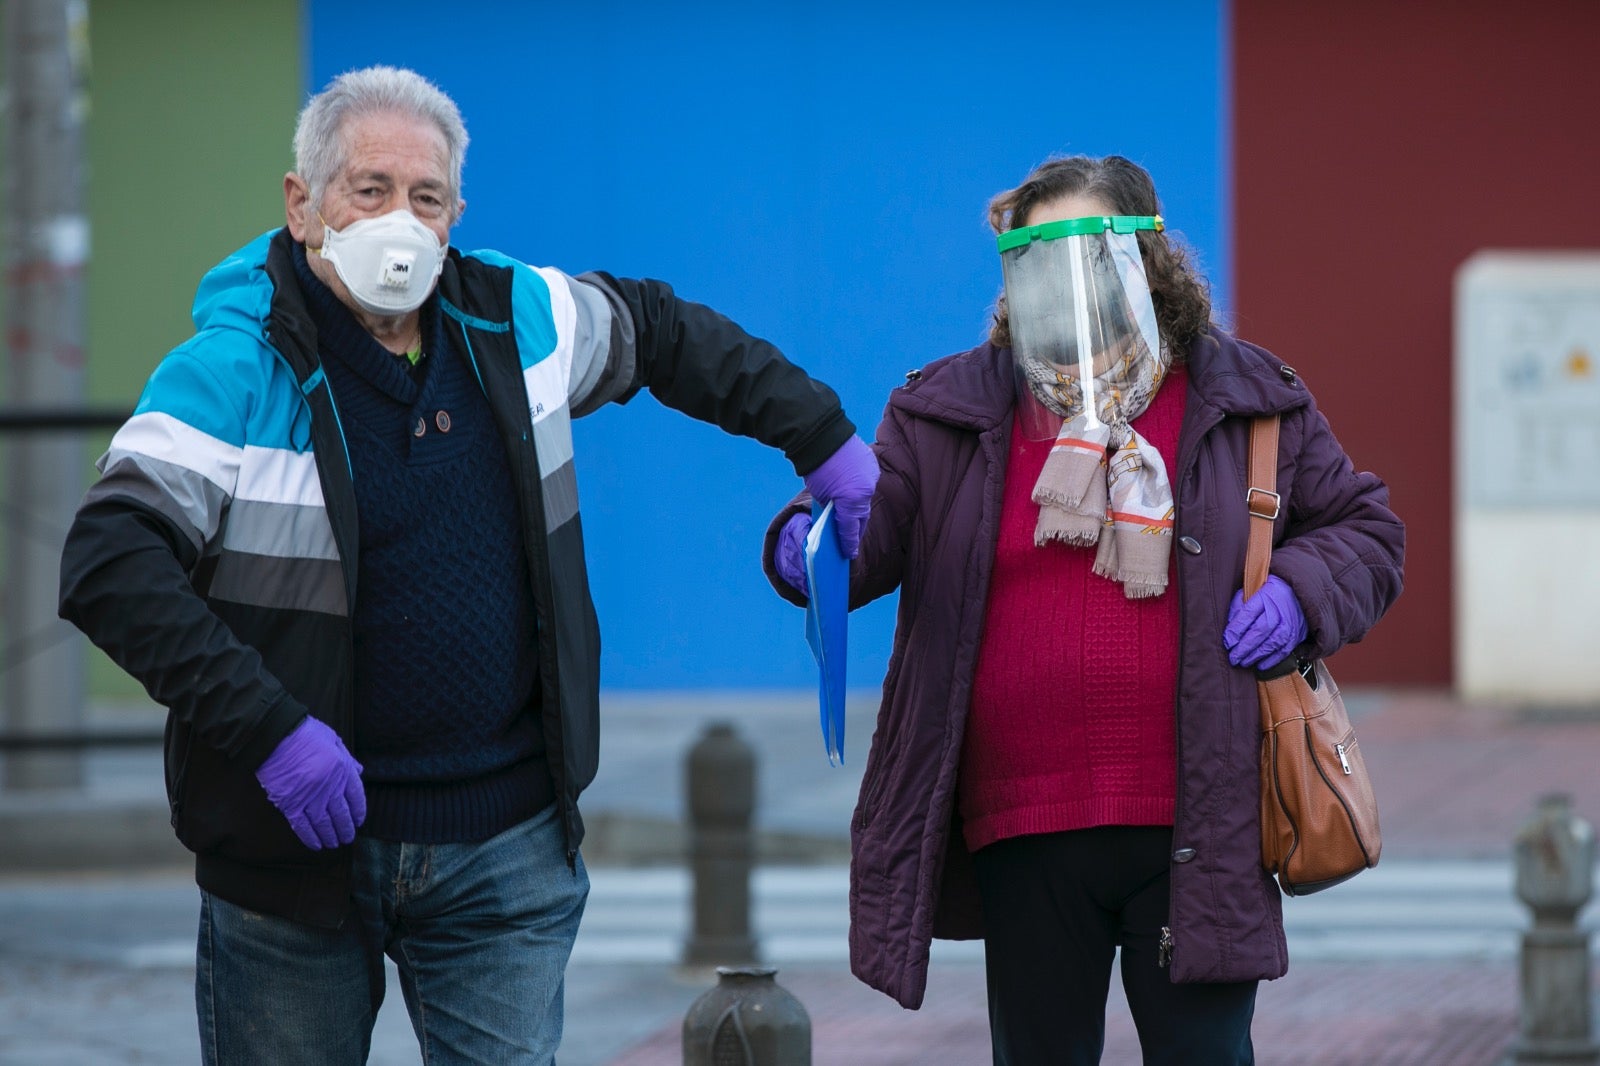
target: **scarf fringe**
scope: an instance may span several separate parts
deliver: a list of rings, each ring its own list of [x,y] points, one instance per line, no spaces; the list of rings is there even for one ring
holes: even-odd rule
[[[1082,512],[1090,509],[1083,506],[1087,491],[1079,491],[1074,493],[1060,490],[1056,486],[1037,486],[1032,495],[1032,501],[1043,509],[1053,509],[1066,512]]]
[[[1053,541],[1069,545],[1086,547],[1095,544],[1101,535],[1103,521],[1092,517],[1048,508],[1041,508],[1034,533],[1034,546],[1041,547]]]
[[[1116,545],[1109,555],[1115,564],[1114,573],[1106,575],[1122,583],[1127,599],[1138,599],[1159,596],[1167,587],[1172,538],[1170,532],[1125,522],[1118,522],[1108,527],[1105,539]]]
[[[1030,497],[1039,506],[1098,517],[1103,516],[1106,508],[1107,456],[1103,453],[1095,455],[1073,448],[1052,447]]]

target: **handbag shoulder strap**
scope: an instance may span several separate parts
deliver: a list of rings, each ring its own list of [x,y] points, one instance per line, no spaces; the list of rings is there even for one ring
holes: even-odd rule
[[[1279,511],[1280,499],[1276,486],[1279,415],[1253,418],[1250,431],[1250,448],[1246,497],[1251,519],[1245,560],[1243,589],[1247,599],[1259,590],[1267,578],[1271,554],[1274,523]]]

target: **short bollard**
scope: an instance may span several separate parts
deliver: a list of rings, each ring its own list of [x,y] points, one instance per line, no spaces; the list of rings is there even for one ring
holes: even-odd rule
[[[762,967],[717,967],[718,984],[699,997],[688,1009],[683,1026],[683,1066],[811,1066],[811,1030],[809,1016],[798,999],[775,982],[775,969]]]
[[[693,967],[755,963],[758,958],[756,942],[750,932],[750,878],[754,855],[752,818],[755,802],[755,758],[753,750],[727,723],[713,723],[692,747],[687,758],[687,787],[690,822],[689,845],[693,887],[693,928],[684,949],[683,965]]]
[[[1578,913],[1591,896],[1595,850],[1593,826],[1571,811],[1570,796],[1550,793],[1540,798],[1535,816],[1517,833],[1515,844],[1516,894],[1533,911],[1533,927],[1523,934],[1521,953],[1521,1026],[1507,1057],[1508,1064],[1600,1064],[1600,1048],[1591,1037],[1589,936],[1577,924]]]

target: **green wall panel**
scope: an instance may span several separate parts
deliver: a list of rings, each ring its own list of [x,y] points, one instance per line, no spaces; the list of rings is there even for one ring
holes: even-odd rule
[[[88,401],[131,408],[147,376],[164,353],[192,333],[189,310],[197,281],[210,266],[257,234],[283,222],[281,178],[292,166],[292,127],[303,96],[301,12],[298,0],[94,0],[90,7],[90,112],[87,125],[87,194],[92,246],[88,278]],[[99,653],[91,650],[90,694],[103,697],[138,696],[141,688]],[[101,455],[110,434],[93,435],[87,457]]]
[[[196,284],[204,270],[255,235],[283,222],[281,178],[292,166],[292,125],[302,98],[300,10],[297,0],[98,0],[90,6],[91,110],[88,125],[88,196],[93,246],[89,282],[89,389],[93,401],[131,404],[160,355],[192,332],[188,311]]]

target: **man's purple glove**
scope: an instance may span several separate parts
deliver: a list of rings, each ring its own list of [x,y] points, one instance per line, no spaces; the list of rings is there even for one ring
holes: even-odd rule
[[[255,773],[272,803],[284,814],[297,837],[312,851],[351,843],[366,814],[366,800],[360,776],[362,767],[354,760],[337,734],[322,721],[308,715],[295,730],[285,737]]]
[[[1277,576],[1269,575],[1260,590],[1246,601],[1241,590],[1233,595],[1223,639],[1231,664],[1241,667],[1263,668],[1276,664],[1307,637],[1309,630],[1305,615],[1289,585]]]
[[[805,542],[813,524],[812,515],[807,512],[799,512],[790,517],[780,531],[775,550],[774,565],[780,577],[794,589],[803,595],[810,596],[805,568]]]
[[[869,447],[857,436],[853,436],[818,467],[804,477],[805,485],[815,501],[820,504],[833,503],[837,532],[843,554],[852,559],[857,555],[860,537],[868,518],[873,492],[880,475],[877,459]]]

